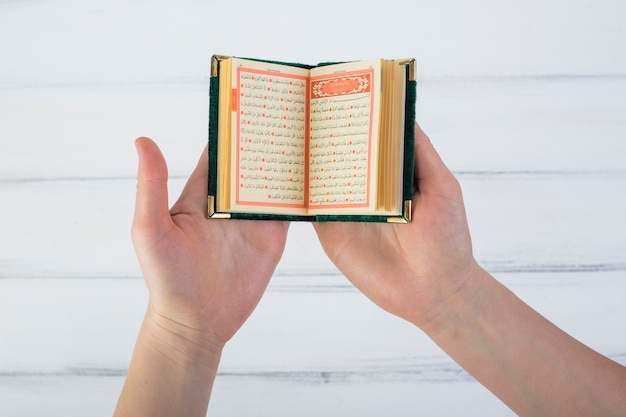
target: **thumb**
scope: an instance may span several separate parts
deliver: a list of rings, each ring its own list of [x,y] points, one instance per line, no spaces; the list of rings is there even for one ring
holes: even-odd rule
[[[448,185],[456,180],[452,173],[442,160],[440,156],[427,135],[423,131],[417,123],[415,126],[415,158],[414,175],[418,190],[422,192],[428,190],[433,191],[441,188],[443,184]]]
[[[136,203],[133,224],[133,236],[137,233],[152,235],[160,235],[162,231],[170,222],[168,206],[168,192],[167,188],[168,172],[165,160],[159,148],[151,139],[142,137],[137,139],[135,143],[139,158],[139,163],[137,177]]]
[[[428,137],[417,123],[415,125],[415,155],[416,159],[415,164],[415,177],[418,181],[427,179],[432,176],[451,175],[451,173],[442,160]]]

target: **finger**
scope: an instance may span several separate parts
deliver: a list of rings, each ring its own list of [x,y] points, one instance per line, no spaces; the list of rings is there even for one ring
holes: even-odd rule
[[[135,145],[139,156],[139,164],[137,176],[137,185],[136,202],[133,229],[138,228],[142,230],[147,230],[158,231],[159,227],[165,225],[170,219],[168,208],[168,195],[167,186],[168,174],[166,162],[160,150],[156,144],[148,138],[140,138],[135,141]]]
[[[208,200],[208,147],[205,147],[201,155],[196,167],[190,176],[178,200],[172,209],[172,213],[179,212],[201,212],[206,215]]]
[[[415,161],[414,172],[415,178],[418,183],[419,188],[423,188],[429,180],[438,177],[452,176],[451,172],[444,163],[427,135],[423,131],[417,123],[415,125]]]

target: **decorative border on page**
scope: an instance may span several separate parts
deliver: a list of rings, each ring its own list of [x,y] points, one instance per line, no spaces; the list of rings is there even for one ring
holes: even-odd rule
[[[325,168],[318,168],[318,173],[311,165],[309,172],[309,209],[366,208],[371,206],[371,196],[372,144],[374,96],[372,92],[374,80],[374,70],[371,68],[336,74],[326,74],[311,78],[311,102],[310,106],[311,124],[315,118],[322,123],[340,128],[348,135],[336,135],[332,129],[330,135],[326,137],[321,129],[311,132],[309,140],[311,162],[314,152],[321,153],[317,156],[326,163]],[[358,98],[365,107],[358,110],[353,98]],[[365,130],[360,136],[353,136],[358,129]],[[356,157],[360,162],[350,162]],[[361,115],[361,120],[357,120],[357,114]],[[316,108],[322,106],[321,113]],[[367,109],[367,113],[363,114],[363,109]],[[354,108],[348,103],[355,103]],[[353,131],[347,133],[346,129]]]
[[[371,84],[371,74],[363,74],[354,76],[335,78],[326,80],[314,81],[312,83],[312,98],[319,98],[336,96],[341,95],[364,93],[370,92]]]
[[[306,145],[305,132],[308,125],[306,114],[308,113],[308,78],[303,76],[243,67],[237,67],[235,80],[237,88],[233,89],[233,110],[236,114],[236,204],[288,208],[304,208],[308,192],[305,174],[299,173],[305,180],[296,180],[296,171],[303,171]],[[302,157],[289,165],[278,161],[288,158],[294,159],[293,148],[285,147],[287,143],[297,142],[301,148]],[[256,198],[245,198],[242,191],[247,187],[258,190]],[[248,169],[244,175],[242,163],[245,159],[249,165],[256,165],[256,171],[252,172]],[[296,106],[293,101],[295,94],[301,94],[302,103]],[[268,157],[256,153],[255,149],[272,154]],[[296,92],[295,83],[303,83],[302,88]],[[300,126],[298,133],[292,134],[295,125]],[[294,192],[295,188],[303,188],[302,193]],[[250,106],[245,106],[246,101],[255,102]],[[248,77],[248,81],[244,81],[244,75]],[[287,141],[284,136],[292,136]],[[251,152],[250,157],[244,155]],[[253,86],[245,85],[252,82]]]

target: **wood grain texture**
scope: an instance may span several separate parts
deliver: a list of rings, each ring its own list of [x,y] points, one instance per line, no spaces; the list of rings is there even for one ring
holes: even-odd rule
[[[617,48],[626,43],[626,15],[619,1],[531,1],[517,6],[496,1],[391,2],[404,10],[402,14],[364,8],[358,22],[340,22],[339,15],[324,13],[325,1],[305,18],[309,24],[326,17],[329,29],[297,37],[285,35],[304,23],[288,1],[240,8],[241,31],[233,33],[228,19],[215,19],[215,13],[233,13],[228,6],[189,2],[172,5],[148,2],[58,0],[50,2],[0,1],[0,235],[0,416],[103,416],[112,414],[146,304],[146,292],[130,242],[136,163],[133,139],[141,134],[153,137],[162,147],[170,167],[170,197],[173,202],[206,143],[209,58],[214,52],[311,63],[383,56],[416,56],[418,63],[418,120],[463,186],[476,255],[481,264],[542,314],[588,345],[619,362],[626,363],[626,216],[626,58]],[[332,416],[427,415],[504,416],[513,414],[414,328],[376,308],[341,276],[326,258],[309,224],[292,224],[283,259],[260,306],[225,351],[209,412],[217,415]],[[388,18],[381,31],[370,31],[377,17]],[[335,6],[346,13],[361,2],[347,2]],[[345,32],[365,42],[346,41]],[[273,24],[278,12],[284,25]]]

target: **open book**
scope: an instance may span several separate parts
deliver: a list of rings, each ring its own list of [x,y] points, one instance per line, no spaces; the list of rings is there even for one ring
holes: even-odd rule
[[[279,219],[319,221],[370,221],[409,222],[413,189],[415,98],[415,63],[414,59],[392,60],[379,59],[313,66],[214,55],[212,59],[210,84],[208,216],[214,218]]]

